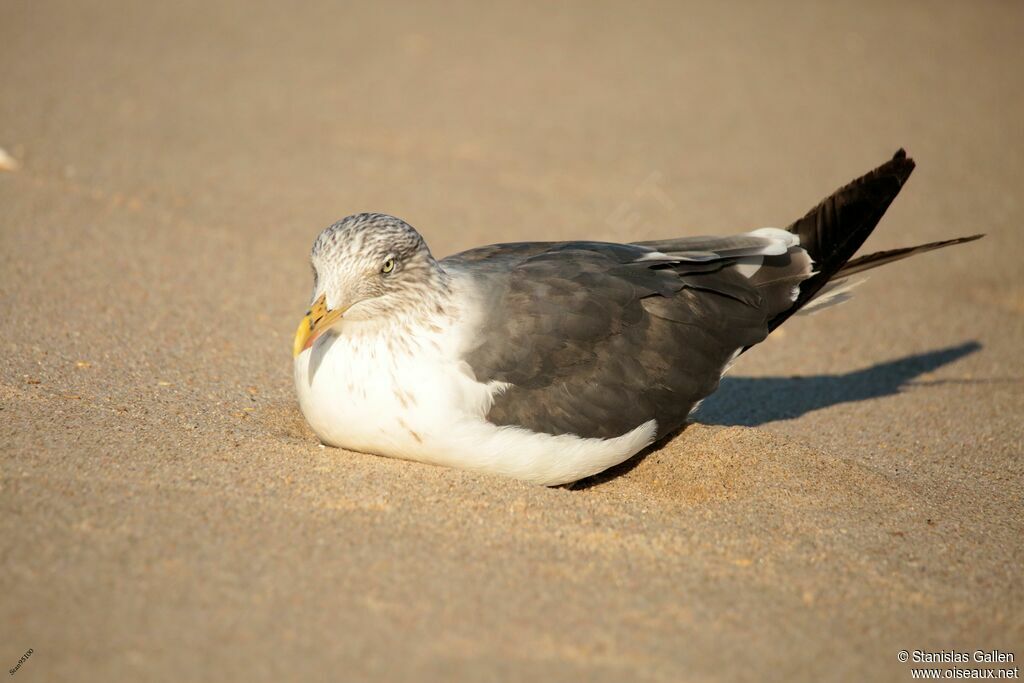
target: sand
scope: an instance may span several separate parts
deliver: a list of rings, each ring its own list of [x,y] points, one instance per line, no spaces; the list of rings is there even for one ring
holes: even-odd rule
[[[22,681],[223,680],[910,680],[898,650],[1002,649],[1024,659],[1024,464],[1023,92],[1024,4],[1008,2],[774,3],[756,7],[670,3],[477,6],[374,3],[93,3],[28,0],[0,6],[0,146],[14,162],[0,181],[0,669],[33,652],[13,678]],[[987,239],[876,271],[851,303],[789,323],[740,362],[689,428],[643,459],[574,489],[555,489],[319,447],[296,408],[291,379],[290,337],[310,295],[308,249],[317,231],[348,213],[373,209],[399,215],[421,230],[437,255],[496,241],[567,238],[634,240],[788,224],[834,188],[884,160],[905,145],[920,166],[866,247],[869,251],[985,231]]]

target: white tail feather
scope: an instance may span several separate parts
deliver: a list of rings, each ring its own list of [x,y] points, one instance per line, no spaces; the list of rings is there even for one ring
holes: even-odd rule
[[[809,315],[817,313],[826,308],[840,304],[852,298],[852,290],[867,280],[868,278],[853,280],[846,278],[831,281],[822,288],[809,303],[797,311],[796,315]]]

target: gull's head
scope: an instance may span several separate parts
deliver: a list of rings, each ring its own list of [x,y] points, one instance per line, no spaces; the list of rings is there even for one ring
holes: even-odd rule
[[[385,214],[362,213],[348,217],[323,230],[314,242],[311,255],[314,283],[311,307],[299,325],[294,342],[293,352],[296,357],[312,345],[319,336],[342,321],[392,323],[401,316],[414,311],[432,298],[431,293],[437,288],[440,269],[419,233],[402,220]]]

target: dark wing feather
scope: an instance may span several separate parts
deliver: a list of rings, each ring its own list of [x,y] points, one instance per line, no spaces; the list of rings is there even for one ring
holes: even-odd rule
[[[847,262],[837,273],[837,277],[847,277],[857,273],[919,254],[946,247],[974,241],[984,236],[980,234],[929,243],[916,246],[877,252],[856,258]]]
[[[755,344],[822,291],[828,281],[929,250],[976,239],[971,237],[874,254],[851,261],[912,172],[915,163],[901,149],[891,160],[832,194],[787,229],[799,238],[799,246],[765,236],[764,230],[732,236],[679,238],[623,245],[594,242],[496,244],[453,256],[441,263],[454,274],[468,278],[484,298],[485,317],[465,358],[479,380],[507,382],[512,386],[498,396],[487,417],[497,425],[515,425],[553,434],[571,433],[586,437],[614,437],[655,418],[659,437],[679,428],[694,405],[717,388],[721,372],[736,352]]]
[[[637,261],[653,250],[647,246],[571,242],[496,245],[450,257],[441,263],[449,272],[473,279],[473,286],[485,295],[486,318],[475,332],[475,344],[464,357],[480,382],[502,381],[513,385],[498,396],[487,417],[494,424],[520,426],[534,431],[604,438],[618,436],[653,418],[657,420],[659,437],[678,428],[696,403],[717,389],[721,372],[737,350],[761,341],[767,334],[767,316],[759,290],[732,268],[733,258],[687,262]],[[703,238],[700,251],[708,252],[713,244]]]
[[[854,255],[872,232],[915,168],[915,163],[901,148],[889,161],[837,190],[809,211],[806,215],[789,226],[788,230],[799,237],[800,243],[814,261],[817,273],[800,283],[800,294],[791,307],[773,317],[769,329],[774,329],[811,300],[840,270]]]

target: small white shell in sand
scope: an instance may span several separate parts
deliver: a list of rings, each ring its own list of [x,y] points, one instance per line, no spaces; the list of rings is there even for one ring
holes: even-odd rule
[[[20,163],[13,157],[8,154],[4,149],[0,148],[0,171],[17,171],[20,167]]]

